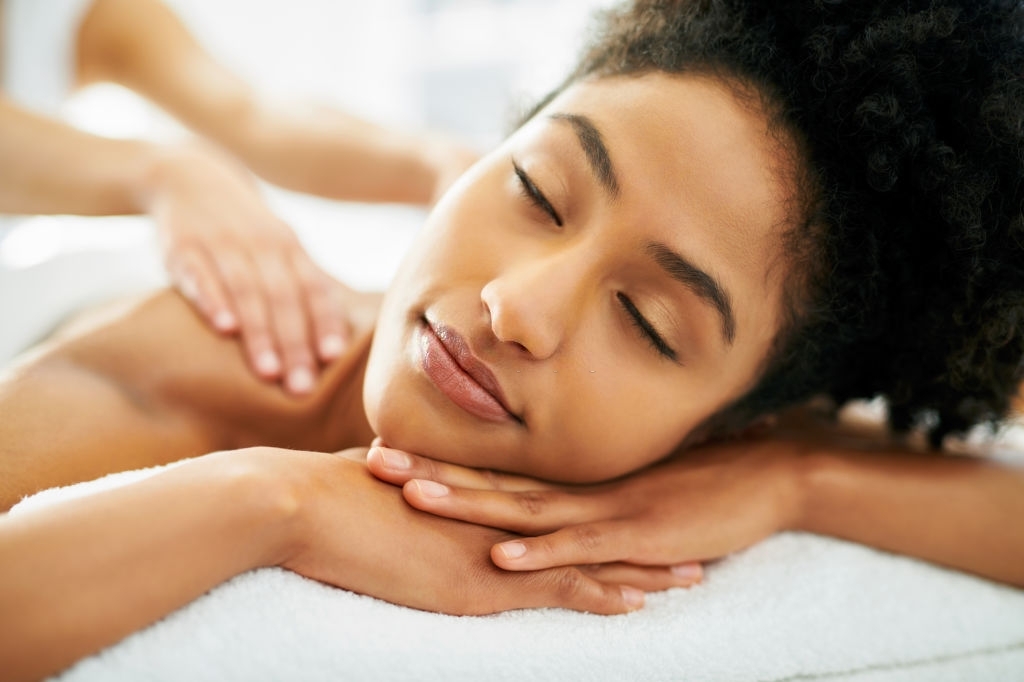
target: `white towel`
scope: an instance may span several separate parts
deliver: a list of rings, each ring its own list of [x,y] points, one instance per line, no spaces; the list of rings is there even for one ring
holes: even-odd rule
[[[952,571],[845,542],[801,533],[786,533],[709,566],[703,585],[650,595],[643,611],[621,616],[599,616],[554,609],[522,610],[484,617],[452,617],[413,610],[317,583],[277,568],[244,573],[146,629],[81,662],[56,678],[65,682],[159,681],[384,680],[659,680],[772,682],[819,679],[871,682],[971,680],[971,682],[1024,680],[1024,592]],[[43,492],[22,502],[12,513],[136,480],[158,469],[112,475],[96,481]]]

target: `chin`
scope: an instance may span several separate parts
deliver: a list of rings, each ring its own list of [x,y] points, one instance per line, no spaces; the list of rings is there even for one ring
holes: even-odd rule
[[[446,429],[426,430],[407,419],[389,419],[385,417],[377,422],[374,429],[386,446],[405,451],[439,461],[470,467],[482,467],[487,465],[472,456],[472,452],[467,453],[452,439],[445,433]]]

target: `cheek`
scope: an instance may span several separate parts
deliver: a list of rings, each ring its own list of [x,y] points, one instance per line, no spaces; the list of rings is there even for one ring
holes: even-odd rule
[[[548,429],[544,447],[538,449],[530,464],[543,470],[543,477],[579,483],[587,483],[610,479],[632,472],[659,460],[673,451],[699,420],[695,406],[684,404],[678,384],[671,386],[671,390],[658,390],[658,382],[644,381],[624,368],[622,372],[611,374],[603,380],[594,378],[588,373],[577,387],[564,386],[551,394],[557,404]]]

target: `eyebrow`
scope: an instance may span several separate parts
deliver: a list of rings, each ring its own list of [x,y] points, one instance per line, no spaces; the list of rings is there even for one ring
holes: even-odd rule
[[[731,347],[735,337],[735,318],[728,293],[717,280],[662,242],[648,242],[646,251],[670,277],[686,286],[700,298],[710,304],[720,316],[723,340]],[[610,154],[599,130],[589,118],[583,115],[568,113],[555,113],[550,116],[551,120],[568,122],[573,128],[593,173],[600,183],[613,198],[619,196],[619,185]]]
[[[722,335],[727,344],[732,346],[735,335],[735,319],[728,292],[713,277],[661,242],[647,242],[646,251],[669,276],[688,287],[699,297],[710,304],[718,313],[721,319]]]
[[[556,113],[549,116],[552,120],[568,122],[573,128],[588,161],[592,171],[601,184],[613,198],[619,195],[619,186],[616,174],[607,148],[604,143],[602,135],[598,129],[588,117],[579,114],[563,113]]]

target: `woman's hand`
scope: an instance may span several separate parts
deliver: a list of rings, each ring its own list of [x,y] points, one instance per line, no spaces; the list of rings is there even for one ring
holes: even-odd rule
[[[640,608],[644,594],[630,584],[643,571],[601,576],[573,567],[559,567],[520,573],[501,571],[489,560],[490,546],[510,538],[509,533],[493,528],[444,518],[414,510],[403,501],[400,489],[377,480],[365,469],[365,448],[329,454],[255,448],[251,455],[263,458],[274,468],[273,479],[285,482],[299,510],[294,524],[296,540],[279,565],[314,579],[415,608],[454,614],[481,614],[528,607],[559,607],[604,614],[620,613]],[[648,589],[664,589],[680,582],[662,571],[660,582],[647,575]]]
[[[465,468],[382,447],[371,449],[367,460],[370,471],[383,480],[402,486],[405,500],[415,508],[438,515],[504,529],[526,536],[497,543],[490,552],[494,563],[507,570],[518,571],[587,564],[623,566],[662,567],[695,581],[700,579],[700,564],[746,547],[794,524],[801,505],[796,475],[797,443],[762,439],[743,439],[694,449],[625,478],[608,483],[584,486],[557,485],[517,476]]]
[[[223,333],[240,333],[250,365],[258,375],[267,379],[283,378],[288,390],[299,395],[312,390],[320,362],[328,362],[341,355],[351,331],[343,311],[331,294],[333,280],[312,261],[289,226],[272,214],[247,170],[214,150],[198,146],[161,152],[149,175],[147,205],[157,224],[166,263],[172,281],[214,328]]]

